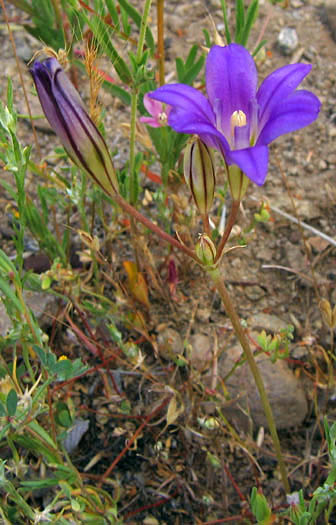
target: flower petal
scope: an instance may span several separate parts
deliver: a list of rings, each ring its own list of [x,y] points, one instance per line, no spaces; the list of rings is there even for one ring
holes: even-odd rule
[[[208,55],[206,63],[206,84],[209,100],[215,111],[217,122],[217,127],[222,130],[228,140],[230,131],[230,122],[231,116],[234,111],[243,110],[249,122],[251,108],[250,101],[255,98],[257,86],[257,73],[255,63],[251,55],[243,46],[236,44],[231,44],[225,47],[217,46],[213,46]]]
[[[321,104],[318,98],[311,92],[304,90],[299,90],[289,97],[281,104],[275,107],[271,113],[257,140],[257,144],[268,144],[283,134],[297,130],[310,124],[317,118],[320,110]]]
[[[257,100],[259,107],[259,114],[258,118],[259,122],[259,133],[266,124],[271,114],[277,107],[283,103],[286,98],[290,96],[300,83],[311,70],[311,65],[299,63],[301,64],[291,64],[278,69],[267,77],[260,86],[257,93]]]
[[[55,58],[50,58],[41,63],[35,62],[31,71],[36,87],[42,108],[51,126],[59,137],[69,155],[75,163],[89,173],[96,182],[110,195],[116,191],[118,184],[110,155],[104,139],[86,111],[78,93]]]
[[[158,118],[160,113],[162,112],[162,103],[159,102],[155,100],[150,97],[150,93],[146,93],[143,98],[143,101],[145,108],[152,117]]]
[[[233,164],[237,164],[245,174],[249,178],[258,185],[262,185],[264,182],[267,175],[268,167],[268,146],[261,145],[239,150],[231,151],[229,155],[226,159],[229,165]]]
[[[194,133],[198,134],[197,125],[202,123],[215,124],[215,118],[211,106],[205,96],[196,89],[190,86],[182,84],[171,84],[160,87],[149,95],[153,99],[169,104],[172,108],[169,114],[168,123],[175,131],[185,133]],[[193,121],[195,129],[192,131],[184,131]]]
[[[151,117],[141,116],[139,119],[140,122],[146,124],[151,127],[156,128],[161,127],[161,125],[155,118]]]

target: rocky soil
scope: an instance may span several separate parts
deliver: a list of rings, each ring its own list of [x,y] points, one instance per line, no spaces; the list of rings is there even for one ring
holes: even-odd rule
[[[335,393],[324,377],[317,377],[316,362],[322,369],[325,365],[321,348],[330,348],[330,335],[323,322],[319,306],[320,297],[326,297],[332,305],[336,305],[336,193],[335,189],[336,151],[336,9],[333,1],[289,0],[287,8],[260,0],[260,16],[251,38],[252,48],[262,32],[267,41],[265,53],[258,61],[260,80],[276,68],[291,62],[303,61],[314,65],[303,86],[314,92],[323,102],[320,118],[310,127],[277,140],[271,149],[270,173],[263,188],[251,187],[241,212],[241,230],[247,226],[263,200],[268,203],[272,221],[256,227],[246,248],[232,251],[222,265],[230,289],[253,342],[261,330],[274,334],[291,323],[294,327],[294,338],[288,359],[273,364],[262,354],[258,358],[275,413],[282,443],[289,463],[298,464],[303,457],[305,445],[309,447],[308,456],[318,455],[321,440],[316,425],[316,406],[332,420],[336,420]],[[197,435],[191,421],[198,409],[203,416],[215,414],[215,408],[198,394],[196,408],[185,391],[185,411],[180,424],[170,433],[146,435],[137,452],[129,455],[118,471],[126,487],[137,486],[136,507],[159,500],[161,483],[168,488],[165,494],[175,494],[166,505],[151,508],[151,514],[162,523],[204,523],[208,520],[225,518],[241,511],[239,499],[225,470],[215,471],[205,462],[206,447],[220,456],[229,466],[233,477],[247,496],[254,481],[253,476],[257,468],[230,437],[225,441],[222,434],[201,427]],[[194,270],[179,287],[183,300],[175,304],[173,316],[156,298],[150,315],[153,332],[160,353],[158,361],[168,367],[169,351],[183,353],[183,340],[189,336],[189,358],[194,371],[193,380],[210,388],[217,387],[239,359],[240,351],[225,313],[215,292],[202,284],[198,271]],[[183,0],[167,0],[166,5],[166,26],[167,79],[174,82],[174,57],[185,56],[191,44],[204,44],[202,28],[212,29],[212,22],[223,37],[223,24],[219,0],[193,0],[192,4]],[[228,401],[223,394],[221,409],[242,436],[252,443],[265,423],[257,394],[245,364],[229,377],[225,385],[233,399]],[[127,141],[120,125],[128,120],[128,110],[108,94],[102,94],[102,101],[107,110],[106,121],[111,147],[120,149],[116,163],[122,166],[127,158]],[[0,30],[3,72],[0,82],[0,96],[4,101],[8,75],[13,79],[15,100],[20,112],[25,112],[22,91],[13,52],[3,23]],[[267,432],[258,454],[261,481],[267,480],[265,492],[272,496],[274,503],[284,502],[275,467],[271,444]],[[93,429],[87,435],[77,463],[82,466],[89,461],[91,452],[101,448],[112,425],[96,421]],[[32,86],[25,64],[39,47],[38,43],[24,33],[18,24],[13,32],[26,86]],[[13,248],[11,217],[6,208],[9,201],[7,193],[1,188],[0,234],[4,248],[9,254]],[[55,144],[46,125],[39,124],[38,137],[44,156],[51,152]],[[310,460],[305,459],[301,470],[293,469],[291,480],[293,490],[300,488],[311,466]],[[33,144],[31,128],[24,123],[19,128],[22,143]],[[156,400],[155,395],[139,386],[143,406]],[[34,297],[32,308],[39,312],[45,310],[45,296]],[[4,312],[0,310],[0,325],[4,334],[8,326]],[[307,489],[313,491],[319,478],[312,476]],[[213,366],[214,348],[218,357],[218,368],[214,377]],[[147,512],[143,513],[127,523],[142,523]],[[27,254],[39,249],[27,240]],[[119,437],[115,448],[108,449],[112,457],[121,446]],[[134,391],[130,382],[125,381],[125,392]],[[188,290],[191,285],[194,295],[191,300]],[[156,447],[158,440],[163,448],[159,453]],[[32,102],[37,114],[41,110]],[[104,398],[98,396],[95,405]]]

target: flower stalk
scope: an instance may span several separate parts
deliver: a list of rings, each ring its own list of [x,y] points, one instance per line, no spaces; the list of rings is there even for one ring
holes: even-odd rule
[[[159,84],[163,86],[165,79],[165,60],[164,37],[164,0],[157,0],[157,52],[158,60],[159,80]]]
[[[224,248],[229,237],[236,220],[239,210],[240,204],[240,200],[233,200],[229,217],[222,237],[218,245],[217,249],[217,253],[215,261],[215,264],[219,261],[222,255]]]
[[[282,481],[286,494],[290,493],[290,488],[287,475],[286,467],[282,456],[279,438],[277,432],[272,410],[264,385],[264,383],[255,360],[247,338],[243,329],[236,311],[218,269],[211,269],[209,268],[207,272],[215,285],[217,290],[220,295],[227,313],[243,350],[258,390],[273,442],[274,447],[279,466]]]
[[[131,94],[131,111],[130,134],[129,168],[129,199],[132,204],[136,204],[138,193],[138,175],[135,170],[135,153],[136,131],[137,110],[138,96],[138,89],[136,85],[134,85]],[[146,31],[148,23],[148,18],[151,5],[151,0],[146,0],[140,27],[140,31],[136,56],[136,63],[140,64],[143,52]]]

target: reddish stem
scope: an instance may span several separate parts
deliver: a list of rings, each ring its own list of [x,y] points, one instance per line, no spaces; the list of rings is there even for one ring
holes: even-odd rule
[[[171,395],[163,401],[159,407],[158,407],[151,413],[146,417],[144,421],[135,432],[124,448],[116,458],[105,472],[101,478],[100,483],[97,485],[100,487],[108,477],[115,467],[126,453],[130,449],[134,442],[141,433],[143,429],[155,415],[161,411],[169,402],[171,398]]]
[[[215,259],[215,263],[219,260],[221,256],[226,243],[229,237],[236,220],[237,215],[239,210],[240,202],[241,201],[235,200],[232,203],[231,209],[227,224],[223,235],[219,244],[217,248],[217,254]]]

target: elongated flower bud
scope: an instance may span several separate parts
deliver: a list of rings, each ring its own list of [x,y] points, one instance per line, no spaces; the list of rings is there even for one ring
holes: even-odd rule
[[[184,174],[186,182],[190,188],[193,197],[196,205],[200,212],[200,213],[204,215],[208,213],[212,205],[214,195],[215,183],[215,172],[213,156],[210,148],[203,143],[198,137],[196,140],[188,144],[185,151],[184,160]]]
[[[213,242],[208,235],[202,234],[199,238],[196,244],[195,249],[196,254],[202,262],[204,266],[213,266],[216,256],[216,248]]]
[[[31,72],[44,113],[52,128],[58,136],[67,152],[75,164],[84,169],[103,190],[110,196],[118,191],[118,182],[109,152],[104,139],[88,114],[78,93],[55,58],[49,58],[43,62],[35,61]]]

